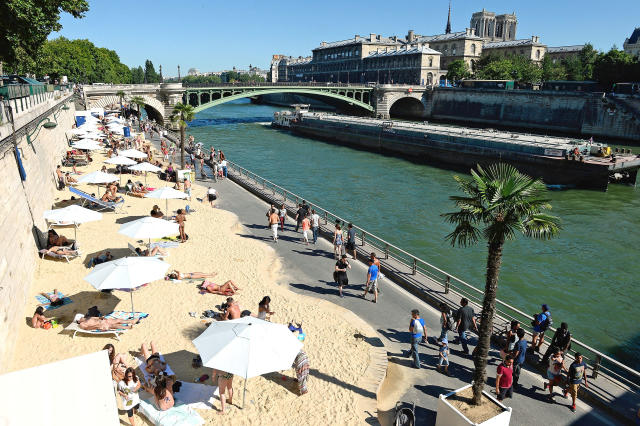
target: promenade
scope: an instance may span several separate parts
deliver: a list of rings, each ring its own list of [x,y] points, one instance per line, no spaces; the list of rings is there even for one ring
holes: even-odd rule
[[[382,424],[390,424],[393,419],[393,408],[397,400],[409,404],[416,403],[416,414],[419,424],[431,424],[435,423],[438,395],[460,387],[470,382],[473,370],[473,363],[470,357],[462,354],[460,346],[452,338],[450,362],[451,378],[436,371],[437,349],[433,335],[439,332],[439,312],[430,306],[386,279],[381,282],[382,293],[377,304],[361,299],[366,272],[364,263],[352,261],[352,268],[349,272],[350,287],[345,291],[345,298],[339,298],[332,276],[334,265],[332,244],[320,238],[318,244],[306,246],[300,241],[301,233],[294,233],[295,223],[288,217],[288,223],[277,244],[270,243],[281,260],[287,285],[295,292],[330,301],[350,310],[377,330],[389,356],[388,378],[383,385],[378,396],[379,418]],[[546,400],[547,394],[543,389],[544,380],[539,373],[524,369],[520,381],[521,387],[512,400],[507,399],[505,404],[513,407],[512,425],[554,424],[562,425],[575,424],[621,424],[607,414],[586,404],[582,401],[578,401],[576,414],[569,410],[570,402],[558,394],[555,405]],[[267,229],[265,214],[268,208],[267,204],[229,179],[221,181],[199,181],[200,184],[216,188],[220,194],[217,207],[236,213],[244,227],[238,233],[245,238],[271,242],[271,232]],[[410,359],[403,356],[402,351],[409,348],[409,311],[418,308],[426,322],[430,344],[421,346],[422,370],[410,369]],[[488,367],[488,385],[494,385],[497,351],[492,351],[494,359]],[[370,413],[369,423],[376,424],[376,413]]]

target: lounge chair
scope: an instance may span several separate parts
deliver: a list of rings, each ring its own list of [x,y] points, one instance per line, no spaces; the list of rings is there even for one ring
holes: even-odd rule
[[[128,330],[125,329],[121,330],[105,330],[107,331],[99,330],[84,330],[79,327],[78,320],[84,317],[84,314],[78,313],[74,318],[73,322],[63,330],[68,331],[73,331],[72,338],[75,338],[76,334],[79,333],[98,335],[104,335],[113,334],[116,339],[120,340],[118,336]]]
[[[88,201],[100,207],[97,211],[108,210],[113,210],[114,212],[127,213],[123,210],[124,204],[124,199],[117,202],[105,202],[73,187],[69,187],[69,190],[73,193],[79,196],[83,199],[83,207]]]
[[[55,259],[63,259],[67,261],[68,263],[73,259],[79,256],[80,255],[79,251],[76,250],[76,254],[74,255],[68,255],[58,254],[53,252],[48,249],[41,249],[40,251],[39,249],[39,254],[43,260],[45,256]]]

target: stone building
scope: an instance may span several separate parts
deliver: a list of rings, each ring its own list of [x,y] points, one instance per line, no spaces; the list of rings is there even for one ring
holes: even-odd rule
[[[551,60],[554,63],[571,57],[578,56],[584,47],[586,45],[571,45],[573,46],[568,46],[548,47],[546,54]]]
[[[627,53],[640,59],[640,26],[633,31],[631,36],[624,41],[623,46],[623,50]]]
[[[414,45],[406,44],[400,48],[382,49],[372,52],[363,60],[364,76],[364,81],[397,84],[431,85],[437,82],[442,73],[440,68],[440,52],[420,44]]]
[[[531,39],[488,42],[483,45],[483,52],[485,55],[494,54],[505,56],[509,56],[516,55],[523,56],[535,62],[541,62],[545,55],[547,50],[547,46],[539,42],[539,36],[532,36]]]
[[[408,31],[407,40],[411,40],[410,43],[421,43],[437,51],[441,52],[440,66],[442,70],[446,70],[450,63],[455,60],[461,59],[465,61],[471,70],[473,68],[474,62],[481,57],[483,46],[483,39],[475,35],[475,30],[469,27],[465,31],[441,34],[430,36],[417,36],[413,35],[413,31]]]
[[[482,11],[473,13],[470,23],[470,28],[474,29],[476,35],[487,41],[505,41],[516,40],[517,20],[515,13],[511,14],[507,14],[497,15],[493,12],[486,11],[483,7]]]

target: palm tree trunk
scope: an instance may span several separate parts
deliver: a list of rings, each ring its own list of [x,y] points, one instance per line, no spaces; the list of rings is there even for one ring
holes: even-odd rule
[[[480,325],[479,330],[479,339],[476,356],[474,357],[473,396],[472,404],[480,406],[482,393],[486,379],[486,368],[488,361],[488,353],[490,346],[490,339],[492,332],[499,276],[503,246],[503,240],[489,243],[488,248],[487,267],[486,280]]]
[[[184,158],[184,150],[185,128],[181,122],[180,127],[180,153],[181,165],[181,169],[184,169],[185,165]]]

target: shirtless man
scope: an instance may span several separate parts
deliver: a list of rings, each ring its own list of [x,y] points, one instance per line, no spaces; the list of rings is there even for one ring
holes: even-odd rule
[[[59,164],[56,169],[56,173],[59,184],[64,184],[65,182],[64,175],[62,171],[61,172],[61,167]]]
[[[204,293],[205,292],[214,294],[218,294],[222,295],[231,296],[235,294],[239,289],[232,280],[229,280],[222,285],[219,285],[209,281],[205,280],[197,287]]]
[[[222,316],[222,320],[228,320],[237,319],[241,317],[240,306],[236,303],[232,297],[228,297],[226,302],[227,308]]]
[[[122,328],[126,328],[131,329],[139,320],[135,319],[133,320],[109,319],[105,318],[93,317],[88,318],[82,317],[77,322],[81,329],[89,331],[94,330],[101,330],[103,331],[114,330]]]

